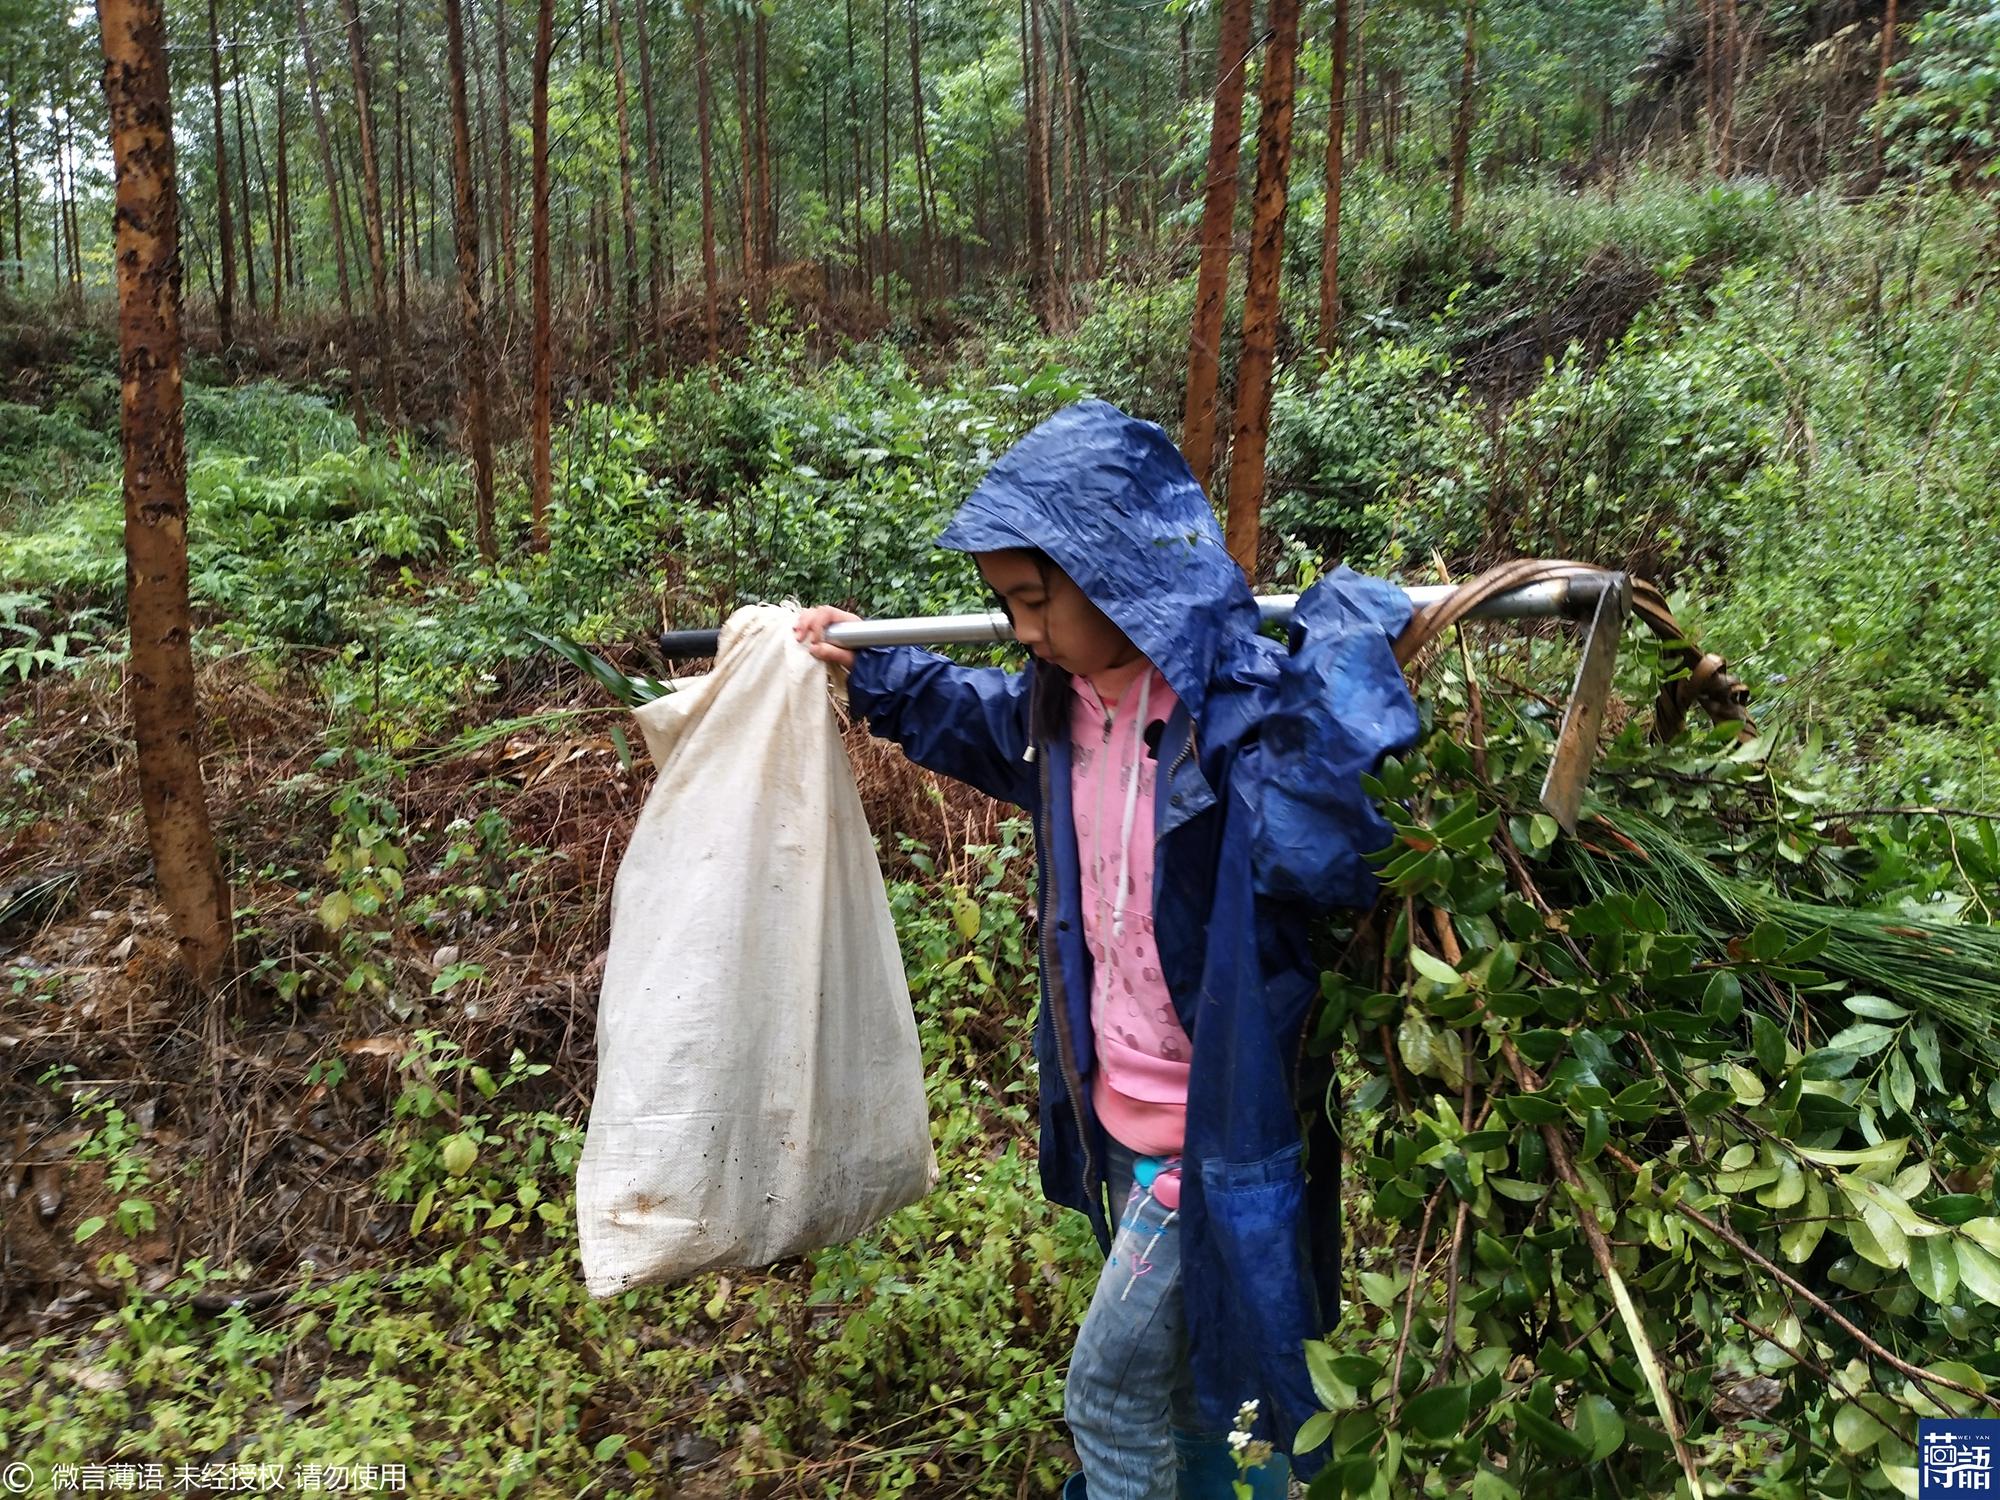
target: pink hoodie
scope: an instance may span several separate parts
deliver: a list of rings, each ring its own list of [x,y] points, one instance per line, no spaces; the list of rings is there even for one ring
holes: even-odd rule
[[[1099,1066],[1093,1088],[1093,1105],[1113,1138],[1141,1155],[1176,1156],[1183,1146],[1191,1043],[1178,1021],[1159,964],[1153,921],[1154,791],[1160,730],[1147,734],[1147,725],[1164,724],[1178,700],[1162,675],[1150,665],[1113,704],[1105,704],[1087,678],[1075,678],[1071,734],[1073,750],[1072,788],[1080,867],[1084,937],[1095,968],[1090,1010]],[[1176,1207],[1178,1183],[1163,1173],[1154,1188],[1163,1206]]]

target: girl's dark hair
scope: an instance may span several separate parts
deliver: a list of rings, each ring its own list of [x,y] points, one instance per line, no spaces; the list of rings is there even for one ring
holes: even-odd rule
[[[1035,568],[1045,591],[1049,590],[1051,573],[1061,571],[1055,561],[1046,553],[1039,549],[1030,547],[1008,549],[1026,557]],[[998,608],[1012,620],[1011,610],[1005,598],[989,586],[987,591],[994,599]]]

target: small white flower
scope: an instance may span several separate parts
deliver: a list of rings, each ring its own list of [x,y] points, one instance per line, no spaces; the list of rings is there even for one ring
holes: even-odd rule
[[[1232,1450],[1240,1451],[1247,1447],[1250,1440],[1249,1432],[1240,1428],[1229,1433],[1229,1443]]]

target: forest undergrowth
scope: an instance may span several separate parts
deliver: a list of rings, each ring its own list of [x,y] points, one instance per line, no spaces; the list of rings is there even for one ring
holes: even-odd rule
[[[917,1006],[942,1176],[938,1191],[856,1242],[773,1268],[590,1302],[577,1269],[570,1186],[592,1081],[594,1002],[617,859],[650,777],[622,708],[535,633],[584,641],[622,672],[666,675],[646,638],[756,599],[800,598],[890,615],[975,607],[976,579],[929,541],[993,457],[1050,410],[1093,393],[1171,425],[1178,413],[1191,285],[1110,279],[1080,290],[1077,326],[1052,339],[1003,294],[961,307],[962,340],[913,355],[894,329],[835,354],[799,320],[756,331],[725,373],[637,379],[629,396],[573,403],[558,434],[550,550],[531,553],[520,453],[502,466],[500,565],[474,563],[466,475],[438,446],[357,442],[340,389],[230,382],[197,364],[189,389],[191,571],[211,798],[238,914],[237,1021],[186,1005],[150,880],[120,693],[123,568],[114,375],[88,344],[0,414],[0,971],[14,1147],[0,1304],[0,1449],[33,1462],[401,1463],[426,1494],[1050,1494],[1070,1464],[1059,1421],[1063,1359],[1095,1272],[1088,1234],[1041,1202],[1033,1164],[1032,952],[1023,825],[854,737]],[[1293,349],[1275,394],[1265,526],[1268,587],[1294,589],[1337,560],[1418,583],[1527,554],[1625,565],[1670,587],[1679,619],[1749,684],[1757,739],[1703,738],[1664,763],[1639,744],[1655,655],[1630,656],[1594,801],[1599,854],[1700,822],[1743,875],[1920,929],[1992,923],[2000,807],[2000,378],[1990,203],[1938,191],[1865,200],[1641,174],[1609,190],[1500,186],[1475,198],[1466,234],[1449,234],[1439,193],[1388,188],[1364,168],[1349,192],[1349,347],[1324,369]],[[1459,924],[1412,942],[1418,899],[1517,871],[1391,866],[1423,1014],[1387,1030],[1389,985],[1331,977],[1324,1041],[1369,1119],[1430,1077],[1449,1105],[1406,1153],[1388,1126],[1349,1214],[1357,1295],[1329,1406],[1386,1379],[1415,1435],[1456,1431],[1506,1361],[1469,1353],[1462,1383],[1409,1351],[1414,1281],[1390,1239],[1446,1179],[1470,1201],[1504,1122],[1533,1134],[1553,1119],[1513,1102],[1477,1128],[1452,998],[1495,991],[1514,906],[1451,904]],[[1797,913],[1730,908],[1728,890],[1638,884],[1562,850],[1521,793],[1575,658],[1565,638],[1485,631],[1461,663],[1484,690],[1432,689],[1430,759],[1386,772],[1385,796],[1469,772],[1446,746],[1492,748],[1484,803],[1445,790],[1405,851],[1445,857],[1496,799],[1537,879],[1622,911],[1617,971],[1640,977],[1690,912],[1735,949],[1663,962],[1714,1014],[1732,986],[1826,987]],[[1769,1495],[1896,1492],[1903,1405],[1785,1408],[1770,1393],[1803,1336],[1781,1307],[1740,1312],[1759,1335],[1677,1392],[1705,1465]],[[1965,1079],[1977,1046],[1899,994],[1858,994],[1815,1085],[1867,1073],[1913,1123],[1932,1093],[1984,1112],[1933,1154],[1954,1223],[1991,1222],[1990,1107]],[[1542,1366],[1590,1394],[1518,1398],[1549,1462],[1641,1447],[1643,1388],[1590,1387],[1579,1355],[1596,1328]],[[1814,1050],[1811,1006],[1787,1032],[1704,1086],[1722,1108],[1757,1109]],[[1546,1289],[1547,1226],[1477,1247],[1501,1311]],[[1885,1251],[1838,1272],[1915,1356],[1926,1336]],[[1918,1284],[1975,1333],[1992,1310],[1950,1299],[2000,1269],[1977,1245]],[[1623,1086],[1572,1107],[1600,1151],[1653,1117]],[[1471,1457],[1434,1480],[1499,1497],[1524,1480]],[[1853,1192],[1900,1225],[1902,1154]],[[1791,1184],[1753,1132],[1732,1172],[1769,1170],[1746,1194]],[[1350,1493],[1398,1493],[1374,1449]],[[1456,646],[1428,680],[1457,681]],[[2000,1376],[1973,1358],[1948,1378]]]

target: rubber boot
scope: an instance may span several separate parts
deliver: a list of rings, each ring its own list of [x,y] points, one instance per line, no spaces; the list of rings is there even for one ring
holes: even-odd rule
[[[1182,1465],[1177,1490],[1177,1500],[1234,1500],[1234,1484],[1239,1476],[1232,1452],[1225,1438],[1195,1438],[1176,1432],[1175,1439]],[[1240,1476],[1249,1486],[1253,1500],[1285,1500],[1289,1493],[1289,1463],[1285,1456],[1274,1452],[1263,1465]]]

